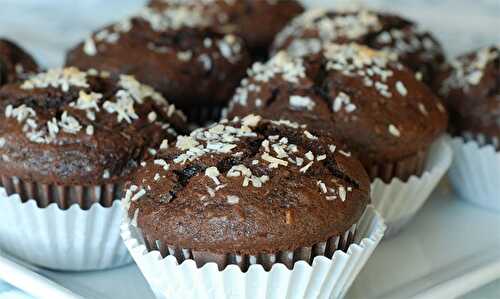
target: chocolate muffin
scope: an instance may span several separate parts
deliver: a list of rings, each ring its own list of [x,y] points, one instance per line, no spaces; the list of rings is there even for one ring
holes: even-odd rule
[[[338,150],[332,138],[316,135],[297,123],[284,120],[270,121],[255,115],[249,115],[242,119],[224,120],[209,127],[196,130],[189,136],[179,136],[176,145],[159,152],[156,158],[143,163],[137,170],[124,198],[129,215],[142,231],[150,250],[159,250],[163,256],[173,255],[181,262],[186,259],[194,259],[199,267],[208,262],[216,262],[221,270],[228,264],[237,264],[245,271],[250,264],[259,263],[268,271],[274,263],[283,263],[291,269],[298,259],[310,262],[318,255],[330,257],[336,249],[346,249],[353,239],[356,224],[369,201],[369,179],[361,164],[355,159]]]
[[[493,145],[499,150],[500,130],[500,45],[477,50],[454,59],[446,66],[436,82],[440,94],[444,99],[450,113],[450,130],[454,136],[461,136]]]
[[[33,58],[26,52],[20,47],[14,43],[8,40],[4,39],[0,39],[0,86],[13,82],[26,77],[27,74],[36,72],[38,68],[37,64]]]
[[[422,173],[428,147],[446,130],[447,115],[440,101],[425,84],[416,79],[413,73],[399,62],[386,53],[355,44],[331,44],[325,46],[321,53],[304,58],[292,58],[285,52],[281,52],[265,64],[257,63],[248,71],[249,77],[243,80],[228,108],[229,117],[245,115],[249,113],[257,113],[269,118],[280,117],[307,124],[310,129],[328,134],[340,141],[361,160],[372,179],[380,178],[387,182],[396,177],[406,181],[411,175]]]
[[[224,35],[210,30],[208,21],[201,10],[191,10],[184,7],[163,9],[146,8],[131,18],[99,30],[68,53],[66,64],[76,66],[83,69],[96,68],[108,71],[114,76],[121,73],[134,75],[138,80],[152,86],[178,107],[186,112],[190,120],[201,123],[219,117],[221,108],[229,100],[250,62],[249,54],[241,40],[233,35]]]
[[[162,8],[169,7],[186,7],[196,10],[201,10],[202,14],[216,31],[228,34],[234,34],[243,38],[250,49],[253,57],[258,58],[266,57],[270,46],[276,34],[287,24],[289,20],[303,12],[303,8],[299,2],[294,0],[212,0],[208,1],[190,0],[152,0],[149,6]]]
[[[9,194],[19,193],[23,200],[35,199],[42,208],[55,201],[62,208],[67,208],[75,202],[85,209],[95,202],[99,202],[104,206],[110,206],[113,200],[120,198],[123,185],[129,174],[141,160],[154,153],[154,149],[161,145],[166,146],[165,139],[173,141],[177,133],[186,133],[186,120],[184,115],[149,86],[143,85],[130,76],[112,77],[107,73],[94,70],[83,72],[75,68],[64,68],[40,73],[23,82],[5,85],[0,91],[0,170],[1,184]]]
[[[273,46],[274,53],[280,50],[286,50],[294,56],[300,56],[320,52],[322,47],[326,43],[347,43],[354,42],[368,46],[372,48],[385,51],[398,57],[401,62],[411,69],[428,84],[432,82],[435,73],[444,61],[444,56],[442,48],[435,38],[429,32],[420,30],[415,23],[399,16],[390,14],[372,11],[365,9],[331,11],[322,9],[314,9],[304,13],[296,18],[276,36]]]

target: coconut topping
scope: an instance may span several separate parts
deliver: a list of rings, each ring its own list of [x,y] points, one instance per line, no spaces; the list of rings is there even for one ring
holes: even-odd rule
[[[305,135],[306,130],[299,126],[293,129],[285,123],[271,122],[266,120],[264,125],[262,118],[256,115],[250,115],[242,119],[225,120],[206,128],[197,129],[188,136],[179,136],[175,148],[169,148],[167,156],[171,161],[171,167],[165,171],[171,172],[171,176],[183,171],[178,169],[188,169],[197,171],[192,175],[203,174],[215,184],[206,186],[206,193],[201,195],[200,201],[216,197],[219,190],[226,189],[230,181],[235,182],[245,188],[262,188],[273,179],[273,174],[284,170],[302,176],[314,176],[320,166],[324,169],[327,162],[334,155],[331,150],[334,145],[322,148],[318,137],[306,142],[307,137],[302,137],[301,146],[290,142],[289,137],[281,135],[267,134],[262,135],[262,129],[270,125],[278,128],[272,132],[287,132],[291,130],[297,130],[303,134],[290,133],[290,137]],[[318,192],[327,200],[338,198],[343,201],[348,198],[348,192],[353,189],[352,181],[331,174],[318,181]],[[154,184],[162,184],[168,176],[157,176],[158,171],[152,171],[151,178],[145,177],[143,185]],[[251,154],[240,147],[248,143],[254,143],[260,139],[260,146]],[[227,203],[233,205],[240,203],[242,199],[234,195],[228,195]],[[239,157],[228,165],[220,161],[227,155]],[[157,158],[154,162],[154,169],[164,166],[168,161]],[[133,198],[133,192],[129,187],[130,195],[124,199]],[[312,143],[305,148],[302,146]]]
[[[305,97],[296,95],[294,95],[290,97],[289,101],[290,107],[294,110],[305,110],[312,111],[316,105],[314,101],[309,97]]]
[[[87,119],[92,122],[96,120],[96,113],[103,113],[116,114],[116,123],[124,122],[131,123],[139,118],[135,110],[136,105],[140,105],[150,100],[163,109],[169,117],[174,113],[184,120],[185,116],[150,87],[139,83],[134,77],[122,75],[118,83],[118,89],[111,98],[105,99],[103,94],[90,90],[89,77],[109,78],[106,73],[97,73],[94,69],[86,72],[71,67],[62,69],[54,69],[35,75],[21,84],[21,89],[29,90],[34,89],[45,89],[52,88],[67,92],[71,89],[78,89],[78,98],[68,103],[67,110],[62,110],[59,118],[53,117],[45,121],[40,120],[35,110],[25,104],[17,106],[7,105],[5,109],[5,117],[14,119],[23,126],[22,130],[30,141],[37,143],[53,143],[59,134],[64,133],[74,135],[82,132],[90,136],[95,135],[96,127],[90,124],[84,125],[74,112],[76,110],[84,111]],[[162,128],[172,131],[168,124],[159,123],[155,112],[151,112],[148,116],[149,121],[158,123]]]
[[[440,91],[446,95],[453,89],[463,89],[466,91],[472,86],[478,85],[483,77],[484,71],[487,65],[495,59],[500,59],[500,45],[497,46],[484,48],[478,51],[472,58],[465,56],[455,59],[450,62],[452,69],[450,76],[444,81]]]
[[[110,27],[103,29],[89,37],[84,41],[82,49],[85,54],[89,56],[95,56],[101,51],[106,51],[106,44],[116,44],[122,35],[128,33],[132,30],[133,21],[147,22],[152,31],[159,32],[163,32],[171,30],[180,30],[183,28],[195,28],[204,29],[211,25],[212,21],[204,16],[204,8],[199,5],[174,5],[163,9],[149,7],[145,7],[136,14]],[[215,43],[210,39],[205,39],[204,44],[205,48],[210,48],[214,47],[222,57],[234,63],[240,59],[243,46],[241,40],[230,34],[218,38]],[[178,60],[182,62],[189,62],[196,54],[189,50],[181,50],[168,46],[160,46],[151,41],[146,43],[147,48],[152,51],[157,53],[164,54],[173,51],[178,51],[176,54]],[[201,54],[198,58],[206,70],[212,69],[212,59],[205,54]]]
[[[383,111],[383,114],[391,114],[392,107],[388,111],[381,107],[389,107],[400,105],[401,98],[405,98],[415,106],[416,113],[427,118],[433,117],[433,107],[418,97],[418,90],[411,90],[416,85],[404,74],[408,71],[397,59],[383,51],[374,50],[362,45],[352,43],[350,44],[330,44],[325,46],[321,55],[311,57],[306,60],[292,57],[285,52],[281,52],[268,63],[254,65],[253,71],[249,73],[250,77],[243,80],[231,102],[226,113],[231,116],[235,116],[254,111],[262,111],[266,117],[285,112],[294,115],[296,111],[312,112],[319,105],[328,104],[334,120],[356,123],[365,114],[371,109]],[[401,137],[405,132],[405,127],[397,116],[390,116],[390,119],[380,119],[375,125],[374,130],[376,134],[384,134],[390,137]],[[363,91],[374,94],[372,102],[374,108],[368,108],[368,104],[360,93],[350,87],[351,78],[362,86]],[[297,80],[288,81],[280,74],[282,69],[301,69],[300,75]],[[308,118],[325,119],[323,115],[307,113]],[[330,86],[337,79],[342,83]],[[389,128],[389,121],[394,122],[394,127]],[[307,138],[314,139],[314,137],[305,132]],[[288,67],[278,69],[275,64]],[[262,107],[257,104],[258,100],[263,102]],[[303,116],[297,113],[297,120]],[[317,70],[318,66],[322,71]]]
[[[338,112],[342,110],[342,109],[349,113],[350,113],[356,110],[356,106],[352,103],[350,98],[347,94],[343,92],[339,92],[339,93],[333,102],[333,106],[332,108],[333,112]]]
[[[389,98],[392,97],[388,83],[388,78],[393,76],[393,72],[388,65],[391,64],[396,67],[401,68],[402,66],[399,62],[392,60],[389,55],[383,52],[372,50],[369,48],[356,44],[339,45],[337,44],[331,44],[325,47],[324,55],[328,60],[326,67],[329,70],[337,71],[347,76],[358,76],[363,78],[365,85],[369,87],[374,86],[382,96]]]
[[[398,25],[398,19],[392,21],[387,20],[390,16],[354,6],[331,11],[323,9],[316,9],[310,10],[295,19],[277,35],[274,45],[275,49],[285,50],[293,56],[298,57],[319,53],[325,45],[334,42],[343,43],[348,41],[361,43],[385,52],[394,58],[417,54],[422,60],[431,60],[435,57],[441,55],[441,47],[431,38],[429,34],[410,22],[402,19]]]
[[[431,57],[441,52],[440,46],[434,41],[423,31],[417,25],[410,25],[404,30],[397,28],[392,28],[386,31],[379,32],[374,41],[378,44],[377,49],[390,53],[397,56],[403,56],[407,54],[418,53],[423,57],[421,58]]]
[[[344,39],[355,40],[370,32],[376,31],[381,29],[382,25],[377,14],[365,9],[357,9],[347,8],[334,15],[326,9],[313,9],[308,11],[296,18],[282,31],[276,37],[275,45],[283,45],[289,39],[293,37],[298,37],[289,46],[287,51],[294,56],[299,57],[320,52],[323,45],[340,39]],[[313,36],[308,32],[318,32]]]
[[[89,86],[87,80],[87,73],[79,71],[78,69],[73,67],[68,68],[60,69],[52,69],[46,72],[38,74],[25,81],[21,86],[21,88],[26,90],[38,88],[49,88],[47,87],[59,88],[66,93],[70,87],[77,87],[86,88]]]
[[[395,125],[391,124],[388,126],[388,130],[390,134],[396,137],[400,137],[400,135],[401,135],[399,130]]]
[[[243,80],[240,87],[238,87],[232,100],[229,109],[237,103],[243,106],[247,106],[247,99],[250,94],[260,92],[261,90],[260,84],[267,82],[276,78],[280,78],[288,82],[296,84],[302,79],[306,77],[305,70],[305,66],[302,59],[294,59],[285,52],[280,52],[265,63],[257,62],[253,64],[252,68],[247,71],[248,78]],[[290,105],[296,109],[304,109],[311,110],[314,108],[314,104],[310,98],[306,98],[299,96],[292,96],[290,99]]]

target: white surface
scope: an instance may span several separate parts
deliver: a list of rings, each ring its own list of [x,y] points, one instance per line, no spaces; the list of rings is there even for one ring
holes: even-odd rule
[[[447,186],[441,186],[432,196],[417,216],[401,234],[391,239],[382,241],[352,287],[346,298],[451,298],[462,295],[478,287],[500,278],[500,234],[487,232],[500,227],[500,214],[491,213],[454,198]],[[154,298],[145,281],[136,267],[133,265],[108,271],[80,273],[65,273],[42,270],[41,273],[85,298],[102,299],[120,298],[125,299],[143,299]]]
[[[216,263],[209,263],[198,269],[194,260],[188,260],[179,265],[175,257],[169,256],[162,258],[159,251],[148,251],[138,229],[127,219],[121,228],[123,238],[128,249],[150,285],[157,298],[166,299],[174,298],[195,299],[208,298],[247,299],[261,298],[272,299],[290,299],[313,298],[323,299],[344,297],[354,280],[381,240],[386,227],[382,219],[372,206],[369,206],[356,226],[356,235],[354,243],[350,245],[346,252],[337,249],[331,259],[323,256],[316,256],[311,265],[303,261],[296,262],[291,270],[279,263],[274,265],[270,271],[265,271],[261,265],[257,264],[251,265],[245,274],[237,265],[229,265],[223,271],[219,271]],[[289,251],[294,261],[293,251]],[[349,234],[345,234],[342,238],[346,239]]]
[[[13,285],[21,289],[29,289],[30,293],[40,299],[53,299],[57,298],[74,299],[82,299],[84,298],[68,290],[45,277],[34,272],[32,267],[23,265],[23,263],[9,257],[0,251],[0,278]]]
[[[490,232],[500,227],[500,215],[483,210],[453,198],[448,188],[441,187],[423,209],[401,234],[394,238],[383,242],[374,254],[354,285],[351,294],[355,297],[370,294],[369,298],[405,298],[414,295],[420,295],[424,298],[451,298],[466,293],[471,290],[500,277],[500,250],[500,234]]]

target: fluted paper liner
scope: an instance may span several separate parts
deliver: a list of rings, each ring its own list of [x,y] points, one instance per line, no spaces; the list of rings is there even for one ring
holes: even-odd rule
[[[76,271],[105,269],[120,266],[131,262],[131,258],[120,237],[120,224],[123,217],[123,209],[120,201],[114,201],[111,207],[106,208],[97,203],[92,205],[88,210],[84,210],[75,204],[65,210],[61,209],[54,203],[50,204],[45,208],[39,208],[34,200],[23,202],[18,194],[8,196],[4,188],[0,188],[0,210],[3,211],[0,220],[0,245],[1,249],[21,259],[36,265],[50,269]]]
[[[399,178],[400,180],[407,181],[410,177],[415,176],[420,176],[425,170],[425,162],[429,153],[428,151],[421,151],[416,154],[401,160],[394,163],[379,164],[371,166],[367,170],[370,178],[375,179],[379,179],[385,182],[391,182],[395,178]]]
[[[345,250],[335,250],[330,258],[325,256],[316,256],[311,263],[301,260],[295,262],[292,269],[281,263],[274,263],[270,271],[266,271],[262,265],[258,264],[251,265],[245,273],[238,265],[229,265],[221,271],[216,263],[208,263],[201,267],[197,266],[195,260],[187,259],[180,263],[173,255],[167,255],[164,259],[158,250],[149,251],[139,229],[131,224],[130,219],[125,218],[121,228],[122,236],[128,249],[157,298],[166,298],[201,299],[205,298],[230,299],[241,299],[260,298],[264,299],[299,298],[342,298],[382,238],[385,228],[382,218],[372,207],[368,207],[364,214],[356,226],[356,236],[353,243]]]
[[[198,267],[203,267],[207,262],[212,262],[217,264],[219,270],[223,270],[227,265],[237,265],[243,271],[247,271],[249,266],[256,264],[263,266],[265,270],[270,270],[274,264],[279,263],[283,264],[291,270],[295,262],[301,260],[310,263],[317,256],[323,256],[331,258],[336,250],[342,250],[346,251],[349,246],[355,239],[357,224],[354,224],[350,229],[339,236],[334,236],[323,242],[320,242],[309,247],[302,247],[294,250],[280,251],[273,253],[266,253],[254,255],[226,254],[220,254],[202,251],[191,250],[190,248],[180,248],[174,245],[166,244],[148,237],[143,231],[142,234],[146,247],[150,251],[155,250],[159,251],[162,257],[171,256],[176,257],[178,264],[190,259],[194,261]]]
[[[395,177],[390,183],[386,183],[380,179],[376,179],[371,186],[371,194],[372,202],[377,210],[385,220],[387,227],[386,237],[392,236],[398,233],[415,215],[427,200],[442,178],[450,166],[453,154],[446,137],[442,137],[431,145],[424,166],[423,174],[420,176],[413,175],[405,182]]]
[[[187,119],[198,124],[208,124],[212,122],[221,118],[222,111],[224,106],[213,104],[208,106],[201,105],[194,107],[194,106],[184,112],[187,114]]]
[[[44,208],[53,203],[57,204],[60,209],[68,209],[72,204],[77,204],[84,209],[89,209],[95,203],[99,203],[105,207],[111,207],[114,201],[121,198],[123,187],[121,183],[111,183],[100,185],[92,185],[88,186],[80,185],[75,185],[69,186],[26,181],[17,177],[0,175],[0,187],[5,188],[5,192],[9,195],[14,194],[18,194],[23,203],[31,200],[35,200],[40,208]]]
[[[485,208],[492,209],[496,211],[500,211],[500,152],[495,150],[495,145],[482,143],[480,138],[476,141],[459,137],[454,137],[451,142],[451,146],[454,152],[454,160],[449,172],[449,177],[451,185],[460,198]]]

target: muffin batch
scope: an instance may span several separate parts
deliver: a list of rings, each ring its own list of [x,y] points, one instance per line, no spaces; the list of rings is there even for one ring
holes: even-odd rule
[[[390,236],[403,228],[426,201],[452,163],[452,149],[457,156],[449,174],[459,195],[487,207],[500,208],[498,183],[491,181],[500,168],[500,48],[494,45],[446,62],[443,50],[433,35],[401,16],[362,8],[305,10],[296,0],[152,0],[136,14],[99,29],[68,51],[65,67],[42,71],[30,55],[10,41],[0,39],[0,200],[15,216],[38,219],[36,236],[24,233],[29,227],[3,229],[15,220],[12,216],[0,221],[0,247],[33,263],[51,269],[80,271],[111,268],[131,262],[129,255],[117,254],[127,248],[157,297],[194,298],[211,291],[214,298],[244,291],[215,281],[229,277],[254,292],[249,297],[284,298],[292,293],[307,298],[342,297],[387,230]],[[474,165],[489,177],[490,186],[483,188],[464,174],[476,171]],[[205,278],[200,286],[176,278],[193,276]],[[35,258],[25,249],[38,247],[43,243]]]
[[[267,117],[280,116],[334,136],[360,159],[372,178],[379,177],[389,183],[394,176],[406,180],[412,175],[421,173],[427,149],[432,142],[446,130],[447,115],[440,101],[425,84],[416,79],[414,74],[399,62],[388,55],[357,44],[331,44],[324,46],[321,53],[305,59],[292,58],[282,51],[266,64],[256,63],[250,71],[250,77],[243,80],[229,106],[229,118],[255,112]],[[293,76],[295,70],[299,75]]]

